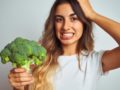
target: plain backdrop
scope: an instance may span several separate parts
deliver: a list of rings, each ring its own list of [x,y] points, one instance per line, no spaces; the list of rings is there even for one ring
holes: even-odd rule
[[[4,47],[4,46],[19,36],[22,37],[32,40],[39,41],[37,40],[41,37],[43,28],[44,28],[44,23],[48,15],[52,4],[53,4],[54,0],[0,0],[0,52]],[[120,9],[119,11],[120,5],[120,0],[90,0],[91,3],[95,11],[96,11],[101,14],[117,21],[120,22]],[[99,51],[100,50],[104,50],[111,49],[119,45],[106,33],[99,27],[96,25],[94,25],[95,46],[95,50]],[[117,70],[110,71],[109,74],[106,75],[102,77],[97,85],[97,90],[120,90],[120,85],[117,83],[120,83],[120,69],[115,69]],[[8,75],[9,71],[12,67],[10,63],[4,65],[0,63],[0,90],[12,90],[12,89],[8,81]]]

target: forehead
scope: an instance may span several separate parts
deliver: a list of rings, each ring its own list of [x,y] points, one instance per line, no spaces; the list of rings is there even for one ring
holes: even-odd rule
[[[60,15],[64,16],[69,15],[75,12],[72,10],[72,8],[69,3],[64,3],[62,4],[61,4],[56,8],[55,15]]]

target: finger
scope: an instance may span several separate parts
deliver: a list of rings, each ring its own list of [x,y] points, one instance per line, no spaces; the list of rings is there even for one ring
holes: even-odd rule
[[[14,73],[19,72],[17,73],[21,72],[23,72],[27,71],[23,68],[12,68],[14,69],[10,70],[10,73]]]
[[[14,82],[28,82],[32,80],[33,79],[32,75],[31,77],[26,77],[14,78],[13,79]]]
[[[15,67],[14,72],[19,72],[17,73],[21,72],[25,72],[27,71],[23,68],[16,68]]]
[[[17,87],[22,87],[33,83],[34,82],[34,78],[33,77],[30,81],[18,82],[13,81],[13,79],[10,79],[9,81],[12,86],[16,88]]]
[[[14,81],[28,81],[32,79],[30,78],[33,78],[32,74],[24,72],[25,73],[12,73],[8,75],[8,78],[13,80]]]
[[[19,73],[21,72],[17,73],[19,72],[15,73],[14,71],[14,73],[10,72],[8,76],[8,78],[14,78],[27,77],[31,77],[33,75],[31,73],[23,72]]]
[[[22,87],[33,83],[34,81],[34,79],[33,79],[29,81],[20,82],[16,82],[10,81],[11,85],[15,87]]]
[[[32,75],[32,74],[25,72],[23,73],[17,73],[13,74],[13,77],[17,78],[24,77],[31,77]]]
[[[22,86],[29,85],[35,82],[33,81],[35,80],[32,80],[28,82],[22,82],[21,84]]]

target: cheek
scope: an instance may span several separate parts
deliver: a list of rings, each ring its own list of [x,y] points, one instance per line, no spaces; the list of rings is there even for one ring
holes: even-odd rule
[[[60,29],[60,27],[59,26],[55,24],[55,32],[58,39],[60,35],[60,33],[59,35]]]
[[[77,23],[79,24],[74,25],[76,30],[77,36],[81,37],[83,33],[83,24],[81,23]]]
[[[62,27],[62,25],[60,24],[55,24],[55,28],[56,32],[57,35],[60,31]]]

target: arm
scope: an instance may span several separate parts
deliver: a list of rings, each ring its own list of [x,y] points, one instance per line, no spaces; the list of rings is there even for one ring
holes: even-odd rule
[[[25,87],[17,89],[13,87],[13,90],[29,90],[28,85]]]
[[[17,89],[13,87],[13,90],[24,90],[24,88],[18,89]],[[27,89],[26,88],[26,90],[27,90]]]
[[[12,69],[9,74],[8,77],[9,81],[13,88],[13,90],[28,90],[28,86],[33,83],[34,83],[34,79],[32,75],[33,74],[31,74],[27,72],[26,71],[25,69],[21,68],[14,68],[16,69]]]
[[[13,90],[29,90],[27,85],[26,87],[23,87],[22,89],[22,87],[18,89],[17,89],[13,87]]]
[[[120,68],[120,23],[118,23],[105,17],[98,14],[96,14],[92,20],[93,21],[102,28],[103,28],[103,30],[107,32],[107,33],[111,35],[118,44],[119,46],[111,50],[105,52],[105,54],[104,54],[102,59],[103,69],[104,72],[107,71],[118,68],[119,66]]]
[[[118,68],[119,66],[120,68],[120,23],[114,21],[95,12],[92,8],[88,0],[78,0],[78,1],[80,4],[85,14],[85,16],[101,27],[104,31],[111,35],[118,44],[119,46],[111,50],[105,52],[102,58],[103,71],[105,71],[103,72]]]

